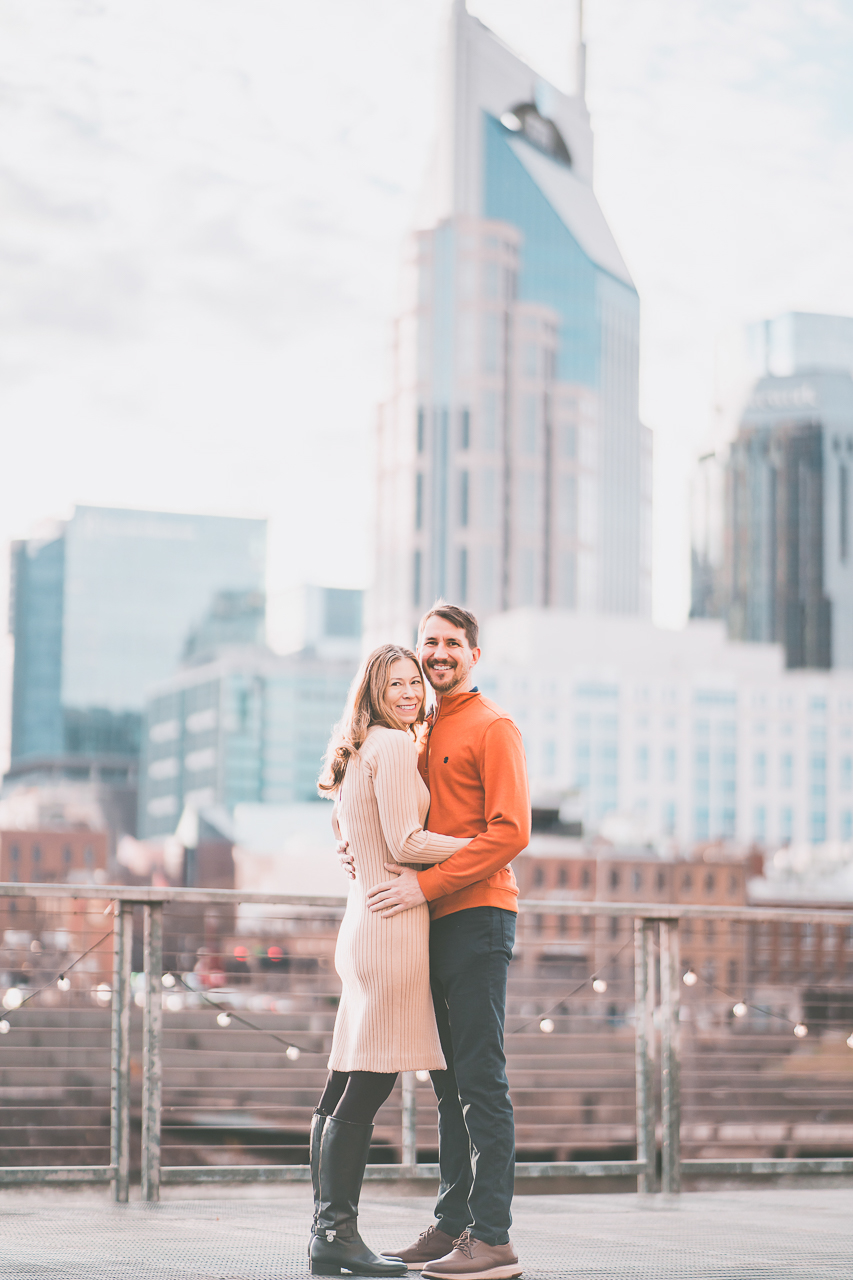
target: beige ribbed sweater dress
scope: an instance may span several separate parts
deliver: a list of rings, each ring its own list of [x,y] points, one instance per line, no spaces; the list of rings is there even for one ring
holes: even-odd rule
[[[429,807],[429,793],[417,770],[417,747],[405,732],[373,726],[358,753],[348,763],[335,811],[341,834],[349,842],[357,877],[350,885],[348,902],[337,940],[335,963],[343,988],[335,1025],[329,1068],[338,1071],[392,1072],[446,1068],[437,1033],[429,983],[429,910],[426,902],[387,919],[367,909],[366,894],[378,883],[392,878],[384,864],[395,862],[418,866],[442,861],[469,841],[424,831],[423,826]]]

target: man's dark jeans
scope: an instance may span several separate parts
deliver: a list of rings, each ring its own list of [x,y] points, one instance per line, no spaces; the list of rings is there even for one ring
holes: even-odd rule
[[[516,914],[508,910],[487,906],[464,910],[433,921],[430,928],[430,968],[432,992],[441,1043],[448,1070],[430,1073],[438,1100],[441,1183],[436,1211],[439,1227],[455,1239],[469,1226],[473,1236],[492,1246],[508,1242],[514,1179],[515,1151],[513,1113],[508,1091],[504,1042],[507,974],[515,936]]]

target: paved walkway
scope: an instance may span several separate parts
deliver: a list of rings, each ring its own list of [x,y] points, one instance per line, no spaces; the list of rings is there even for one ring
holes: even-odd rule
[[[853,1280],[853,1190],[826,1187],[818,1190],[752,1189],[684,1194],[675,1205],[624,1195],[527,1196],[516,1199],[513,1235],[528,1280],[665,1280]],[[209,1199],[189,1198],[189,1189],[170,1189],[170,1199],[158,1205],[114,1206],[103,1192],[3,1191],[0,1195],[0,1277],[28,1280],[281,1280],[308,1276],[305,1252],[310,1189],[298,1185],[272,1192],[268,1187]],[[375,1187],[363,1199],[363,1234],[374,1247],[403,1246],[430,1220],[428,1200],[397,1195]]]

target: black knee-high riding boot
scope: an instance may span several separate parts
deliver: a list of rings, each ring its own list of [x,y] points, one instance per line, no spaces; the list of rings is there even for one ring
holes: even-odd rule
[[[315,1231],[310,1244],[311,1273],[315,1275],[338,1276],[343,1267],[356,1275],[379,1277],[404,1275],[408,1267],[400,1259],[377,1256],[362,1240],[357,1229],[358,1207],[362,1182],[374,1126],[344,1121],[332,1116],[326,1120],[321,1136],[319,1174],[320,1200]]]
[[[316,1233],[320,1199],[319,1171],[321,1138],[324,1126],[328,1117],[319,1111],[315,1111],[312,1117],[309,1140],[309,1159],[314,1199],[314,1211],[311,1232],[312,1239]],[[308,1251],[310,1257],[310,1239],[309,1241]]]

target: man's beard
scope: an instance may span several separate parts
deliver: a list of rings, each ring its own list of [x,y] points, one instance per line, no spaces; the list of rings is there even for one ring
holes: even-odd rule
[[[431,668],[429,663],[424,663],[424,669],[428,680],[434,690],[437,694],[444,695],[451,693],[466,679],[468,673],[460,669],[459,664],[456,664],[452,671],[447,673],[450,678],[446,684],[437,685],[432,678]]]

